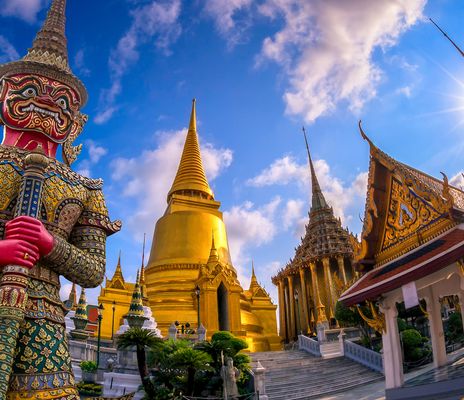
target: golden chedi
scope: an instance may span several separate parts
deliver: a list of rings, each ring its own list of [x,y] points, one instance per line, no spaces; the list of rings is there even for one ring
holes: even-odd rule
[[[207,180],[202,163],[196,127],[196,113],[194,100],[189,128],[177,173],[167,197],[167,208],[164,214],[156,223],[151,252],[146,271],[146,287],[149,303],[162,334],[166,336],[170,325],[175,321],[183,323],[189,322],[194,328],[197,324],[198,316],[207,330],[208,337],[218,330],[226,330],[247,340],[250,351],[279,350],[281,339],[277,334],[276,309],[269,296],[258,283],[254,274],[249,290],[244,291],[237,278],[237,274],[230,257],[226,229],[220,209],[220,202],[216,201]],[[199,288],[199,305],[197,301],[196,288]]]

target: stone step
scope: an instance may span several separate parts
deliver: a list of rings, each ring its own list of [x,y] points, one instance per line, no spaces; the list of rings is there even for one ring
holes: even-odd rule
[[[266,391],[270,400],[297,400],[312,399],[334,393],[344,391],[351,388],[382,379],[382,375],[368,369],[363,366],[343,357],[328,359],[313,356],[303,351],[284,351],[280,352],[256,353],[250,354],[255,365],[259,361],[266,370],[265,376],[266,382]],[[326,344],[324,349],[325,353],[339,351],[338,342]]]

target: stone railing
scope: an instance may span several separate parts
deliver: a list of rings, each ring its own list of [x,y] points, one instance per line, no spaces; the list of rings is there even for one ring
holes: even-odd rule
[[[321,356],[320,347],[320,343],[317,341],[308,337],[303,335],[299,335],[298,337],[298,341],[299,349],[307,352],[311,354],[319,357]]]
[[[383,362],[383,358],[382,354],[376,352],[359,345],[345,339],[343,344],[344,352],[344,356],[369,368],[380,373],[384,374]]]

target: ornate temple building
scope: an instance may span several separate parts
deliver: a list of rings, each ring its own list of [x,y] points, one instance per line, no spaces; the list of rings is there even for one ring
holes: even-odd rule
[[[398,312],[397,304],[404,303],[406,309],[419,306],[429,323],[434,366],[441,367],[448,364],[441,304],[442,300],[451,296],[458,299],[462,310],[464,303],[464,191],[450,185],[445,174],[441,180],[398,161],[383,152],[366,136],[360,125],[361,134],[370,146],[370,159],[366,206],[360,247],[355,255],[356,262],[366,273],[340,296],[340,301],[349,307],[364,303],[371,306],[372,318],[366,319],[369,325],[382,335],[383,354],[386,383],[386,398],[406,399],[411,398],[409,388],[402,388],[404,382],[403,367],[403,351],[397,321]],[[433,387],[424,385],[421,397],[416,391],[414,398],[424,398],[435,394],[434,398],[446,398],[453,383],[440,382],[444,385]],[[451,366],[447,371],[439,371],[443,379],[457,377]],[[426,310],[420,305],[419,300],[425,300]]]
[[[169,327],[176,321],[182,324],[189,323],[196,329],[198,318],[206,329],[209,338],[215,331],[226,330],[248,341],[250,351],[278,350],[281,346],[281,338],[277,335],[276,308],[269,295],[258,282],[253,269],[251,284],[248,290],[244,290],[237,278],[237,273],[232,263],[229,251],[226,229],[220,209],[220,202],[216,201],[207,180],[202,163],[196,127],[196,111],[194,102],[187,136],[177,173],[167,197],[168,208],[156,224],[151,252],[146,271],[142,267],[141,282],[144,304],[149,304],[162,335],[167,336]],[[119,261],[114,276],[106,281],[106,285],[101,291],[99,302],[104,305],[102,328],[102,337],[110,339],[121,325],[129,307],[135,285],[125,281]]]
[[[358,246],[357,239],[346,229],[342,227],[341,220],[335,217],[332,208],[328,204],[322,192],[317,178],[307,142],[306,143],[308,153],[312,190],[312,201],[305,235],[296,249],[294,257],[288,263],[272,280],[278,288],[280,328],[280,336],[289,341],[296,339],[299,333],[315,332],[317,324],[323,324],[326,329],[336,324],[334,319],[335,307],[341,287],[345,285],[356,276],[352,265],[353,247]]]

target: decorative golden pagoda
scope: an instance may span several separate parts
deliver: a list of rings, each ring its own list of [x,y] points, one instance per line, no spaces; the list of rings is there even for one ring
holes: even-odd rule
[[[206,327],[209,338],[217,330],[226,330],[247,340],[250,351],[279,350],[281,340],[277,334],[275,305],[273,305],[268,294],[256,283],[248,291],[244,291],[237,278],[237,274],[230,257],[226,229],[220,209],[220,202],[216,201],[207,180],[202,163],[196,127],[196,111],[194,99],[189,128],[177,173],[167,197],[168,206],[164,214],[156,223],[150,256],[145,275],[145,283],[150,306],[163,335],[167,335],[169,326],[175,321],[192,324],[198,320],[198,308],[200,313],[200,321]],[[200,287],[199,308],[195,291],[196,286]]]
[[[295,250],[295,256],[289,262],[277,275],[272,278],[273,283],[278,287],[279,301],[280,335],[287,341],[294,340],[300,332],[316,331],[316,324],[322,324],[326,329],[337,324],[334,319],[335,307],[339,292],[337,285],[345,285],[356,275],[352,267],[353,247],[359,245],[356,238],[346,229],[342,227],[341,220],[335,217],[332,209],[326,201],[318,181],[304,131],[309,163],[312,187],[312,202],[309,214],[309,222],[306,226],[306,232],[299,245]]]
[[[118,262],[113,277],[110,279],[106,279],[105,287],[102,287],[98,299],[98,304],[102,304],[104,308],[102,312],[101,333],[101,337],[105,339],[113,339],[115,333],[123,323],[124,316],[127,313],[132,301],[132,297],[136,284],[127,282],[126,281],[123,275],[121,263],[121,254],[119,254]]]

